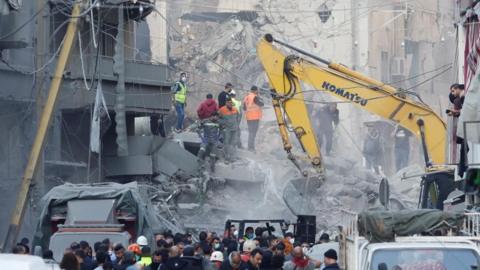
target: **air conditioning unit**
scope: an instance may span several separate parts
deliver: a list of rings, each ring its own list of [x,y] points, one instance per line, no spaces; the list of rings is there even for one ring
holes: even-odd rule
[[[405,58],[395,57],[392,59],[391,66],[391,75],[394,76],[404,76],[405,74]]]

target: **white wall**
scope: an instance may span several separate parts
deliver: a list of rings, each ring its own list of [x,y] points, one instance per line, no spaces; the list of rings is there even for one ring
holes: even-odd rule
[[[167,46],[168,42],[167,37],[167,25],[164,19],[167,17],[166,0],[157,0],[155,3],[157,9],[164,17],[164,18],[159,14],[155,11],[146,18],[147,24],[149,25],[150,35],[150,44],[152,56],[152,61],[160,63],[167,64],[168,54]]]

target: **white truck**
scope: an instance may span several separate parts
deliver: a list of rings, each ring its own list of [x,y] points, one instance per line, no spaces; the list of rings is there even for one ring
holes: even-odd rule
[[[359,234],[358,222],[359,218],[357,214],[352,212],[344,211],[342,219],[343,225],[341,229],[340,240],[339,263],[342,269],[349,270],[410,270],[417,269],[421,270],[425,269],[440,270],[468,270],[477,269],[480,265],[480,214],[476,213],[466,214],[462,227],[458,234],[462,234],[464,236],[425,236],[415,235],[403,237],[396,237],[392,242],[371,242]]]

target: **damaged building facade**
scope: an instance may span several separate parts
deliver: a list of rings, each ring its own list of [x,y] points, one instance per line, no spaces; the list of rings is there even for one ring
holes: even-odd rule
[[[36,201],[52,187],[65,182],[79,183],[94,182],[119,176],[152,175],[154,170],[153,154],[159,147],[160,135],[159,123],[171,111],[170,72],[167,66],[167,54],[166,23],[161,18],[166,15],[165,2],[157,1],[127,1],[109,0],[97,5],[99,1],[85,1],[75,40],[67,66],[63,74],[63,79],[44,149],[37,167],[34,187],[31,191],[25,224],[33,224],[32,220],[36,218]],[[0,153],[0,171],[2,175],[2,184],[0,189],[4,195],[0,200],[8,211],[1,211],[0,238],[4,235],[35,135],[55,67],[70,17],[73,1],[20,1],[0,0],[0,7],[0,57],[0,79],[2,86],[0,93],[0,116],[2,123]],[[90,130],[97,90],[102,89],[110,118],[102,126],[101,150],[97,153],[90,151]],[[24,232],[33,231],[27,225]],[[132,160],[142,161],[141,166]],[[121,152],[118,145],[124,148]]]

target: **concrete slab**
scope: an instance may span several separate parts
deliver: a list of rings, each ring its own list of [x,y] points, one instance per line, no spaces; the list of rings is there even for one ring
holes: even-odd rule
[[[152,157],[149,155],[134,155],[136,156],[118,157],[108,157],[104,159],[104,163],[105,175],[107,177],[117,176],[140,175],[149,175],[153,174]]]
[[[156,173],[163,173],[169,176],[172,176],[180,170],[189,175],[195,176],[199,174],[199,166],[198,162],[197,157],[189,152],[183,148],[176,142],[170,140],[166,141],[154,155],[154,164],[153,168]]]
[[[169,177],[171,177],[176,174],[179,169],[176,165],[169,160],[168,157],[163,156],[159,155],[154,155],[153,161],[154,165],[154,172],[157,173],[162,173],[168,176]]]
[[[201,140],[198,134],[194,132],[181,132],[183,133],[174,134],[173,140],[177,141],[181,141],[184,146],[185,149],[191,153],[196,156],[197,155],[200,148],[201,142]]]
[[[201,143],[201,139],[200,139],[198,134],[194,132],[180,132],[182,133],[178,133],[174,134],[173,139],[178,140],[180,140],[184,142],[192,143],[196,143],[200,144]]]
[[[164,143],[166,139],[159,136],[129,136],[127,137],[129,148],[129,155],[150,155],[153,151],[157,149]]]
[[[215,173],[211,174],[215,177],[219,178],[223,178],[228,181],[232,181],[253,182],[251,183],[257,182],[264,183],[264,178],[260,179],[255,175],[253,171],[246,169],[244,164],[242,163],[235,164],[235,163],[230,164],[226,164],[222,162],[217,162],[215,169]]]

